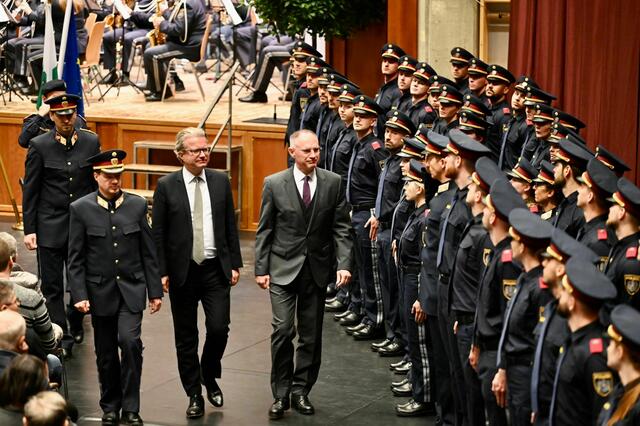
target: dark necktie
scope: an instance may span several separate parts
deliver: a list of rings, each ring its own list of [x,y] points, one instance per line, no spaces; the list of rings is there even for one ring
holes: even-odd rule
[[[498,163],[498,167],[501,171],[503,169],[504,157],[506,145],[506,142],[511,126],[510,124],[505,130],[502,138],[500,151]]]
[[[502,352],[504,348],[504,344],[508,330],[508,325],[511,313],[514,305],[521,290],[522,284],[524,280],[521,277],[518,281],[516,288],[511,300],[509,302],[508,307],[506,313],[504,317],[504,321],[501,334],[499,341],[497,356],[497,365],[500,366],[502,359]]]
[[[311,198],[310,183],[309,185],[310,178],[309,176],[305,176],[303,186],[303,192],[302,197],[304,205],[308,208],[311,203]]]
[[[545,306],[544,311],[545,319],[542,325],[540,333],[537,340],[533,363],[531,378],[531,406],[533,414],[539,412],[539,405],[538,390],[540,378],[540,371],[542,359],[542,352],[547,331],[549,325],[555,312],[555,304],[552,301]]]
[[[442,232],[438,245],[438,249],[436,262],[436,266],[439,267],[442,261],[443,256],[443,252],[448,224],[449,217],[455,206],[458,200],[458,192],[456,192],[451,202],[451,206],[445,218],[443,225]]]
[[[528,143],[530,139],[531,133],[530,131],[527,131],[527,135],[524,142],[521,150],[520,157],[524,157],[524,154]],[[528,160],[530,160],[529,158]]]
[[[375,203],[375,216],[380,219],[381,209],[382,197],[384,188],[384,184],[385,180],[389,167],[389,161],[390,157],[385,160],[382,172],[380,175],[378,185],[377,193]]]
[[[328,169],[328,170],[333,171],[334,171],[334,166],[335,154],[338,147],[344,138],[346,131],[342,131],[344,132],[341,132],[336,142],[331,149],[331,151],[329,159],[327,163]]]
[[[549,417],[549,426],[554,426],[555,409],[557,404],[557,393],[559,382],[560,373],[564,360],[569,348],[570,336],[565,343],[560,349],[560,355],[557,361],[552,393],[551,403]]]
[[[347,179],[346,194],[346,198],[348,203],[352,204],[351,197],[350,189],[351,185],[351,179],[353,167],[356,158],[359,151],[360,143],[361,142],[357,142],[353,147],[349,164]]]

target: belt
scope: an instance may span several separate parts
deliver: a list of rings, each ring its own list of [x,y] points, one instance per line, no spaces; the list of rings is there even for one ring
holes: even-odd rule
[[[506,357],[507,366],[531,366],[533,362],[533,355],[529,354],[525,354],[521,355],[514,356],[508,355]]]
[[[454,315],[455,319],[459,324],[460,325],[470,325],[474,323],[475,315],[472,313],[465,312],[459,311],[454,311]]]
[[[404,273],[413,274],[419,274],[421,270],[421,266],[419,265],[402,265],[401,268]]]
[[[495,337],[493,338],[486,339],[478,343],[478,345],[482,351],[494,351],[498,349],[499,341],[499,337]]]
[[[366,211],[371,209],[374,207],[373,204],[352,204],[352,211],[355,212]]]

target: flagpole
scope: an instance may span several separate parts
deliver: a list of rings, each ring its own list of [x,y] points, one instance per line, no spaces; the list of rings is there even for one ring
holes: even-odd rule
[[[73,5],[73,0],[67,0],[64,19],[62,37],[61,35],[60,51],[58,61],[58,66],[57,68],[60,79],[63,74],[64,60],[65,59],[66,47],[68,37],[70,21],[71,16],[71,12]]]

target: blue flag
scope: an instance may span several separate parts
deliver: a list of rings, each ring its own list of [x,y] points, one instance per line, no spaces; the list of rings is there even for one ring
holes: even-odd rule
[[[75,20],[75,13],[72,7],[67,40],[62,78],[65,82],[67,87],[67,93],[79,96],[80,100],[77,106],[77,111],[78,115],[84,116],[83,93],[81,76],[79,64],[79,58],[77,40],[77,32]]]

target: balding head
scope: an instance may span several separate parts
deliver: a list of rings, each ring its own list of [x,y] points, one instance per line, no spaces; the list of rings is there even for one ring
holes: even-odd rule
[[[18,313],[7,309],[0,312],[0,349],[21,353],[25,353],[29,350],[25,340],[26,328],[26,323],[23,317]]]
[[[297,168],[306,175],[311,174],[317,166],[320,153],[320,148],[317,136],[312,132],[308,130],[300,130],[293,133],[290,138],[290,146],[288,150],[290,155],[294,158]]]

